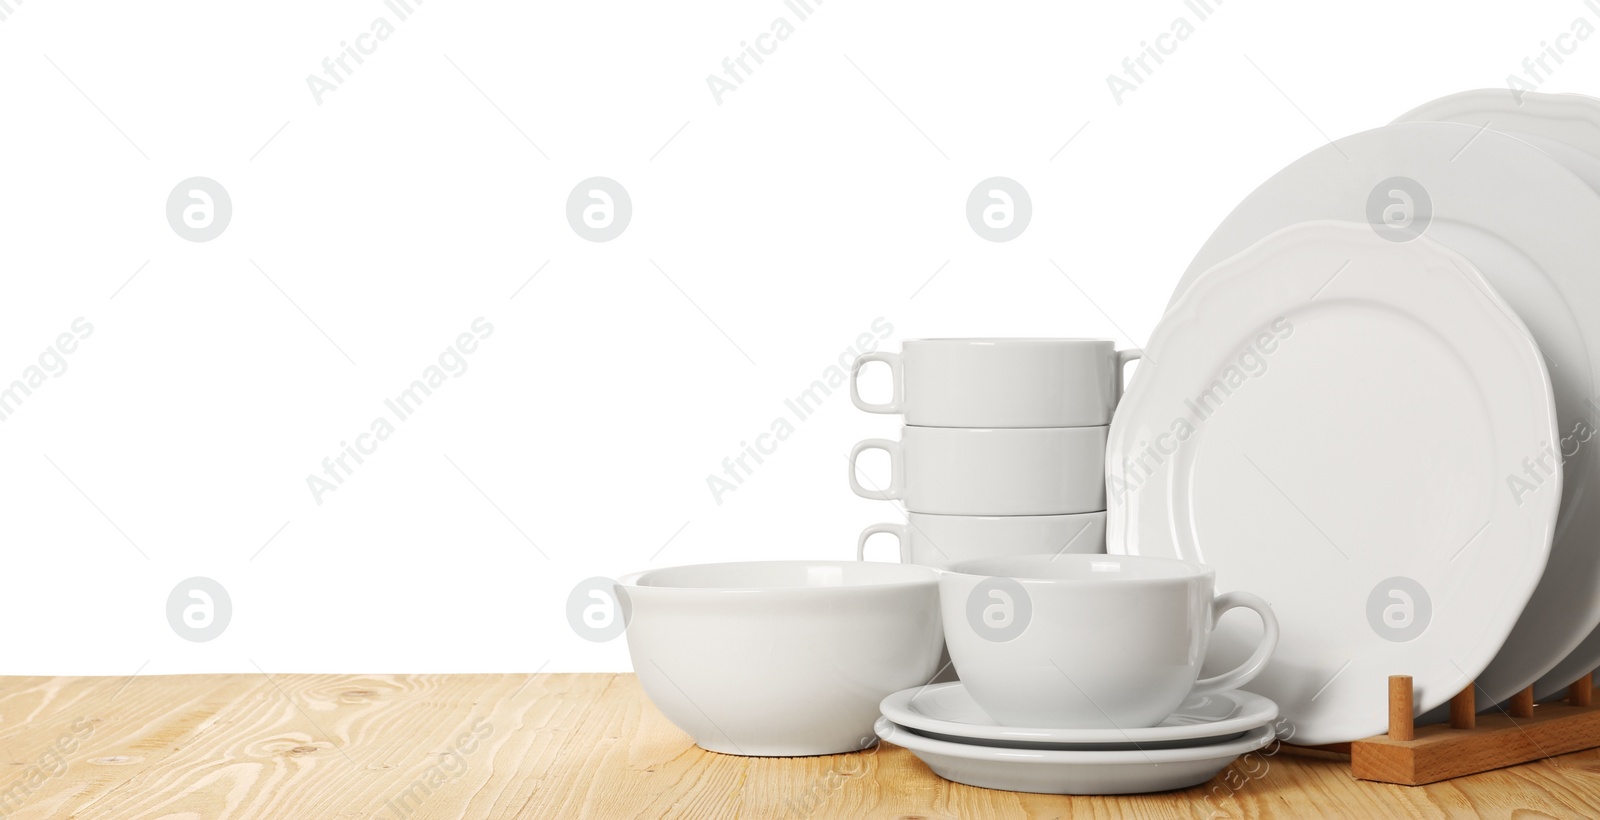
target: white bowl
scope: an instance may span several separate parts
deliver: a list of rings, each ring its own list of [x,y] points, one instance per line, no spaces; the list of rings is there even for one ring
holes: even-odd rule
[[[856,561],[776,561],[695,565],[641,572],[618,582],[628,623],[627,637],[632,663],[646,694],[667,717],[708,751],[751,756],[803,756],[851,752],[873,745],[880,700],[896,691],[926,683],[936,674],[943,640],[936,570],[922,566]]]

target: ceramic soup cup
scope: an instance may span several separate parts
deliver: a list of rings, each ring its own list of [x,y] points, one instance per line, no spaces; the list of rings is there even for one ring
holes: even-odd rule
[[[851,372],[851,397],[857,408],[874,413],[902,413],[907,425],[943,427],[1064,427],[1108,425],[1122,391],[1125,366],[1142,355],[1138,349],[1116,350],[1114,341],[1101,339],[991,338],[948,338],[904,341],[901,352],[873,352],[857,357]],[[893,397],[882,403],[865,402],[859,393],[858,378],[863,365],[879,361],[889,366]]]
[[[905,426],[900,442],[874,438],[856,444],[849,457],[849,481],[853,492],[865,498],[886,500],[901,499],[911,512],[957,515],[1051,515],[1096,512],[1106,510],[1105,451],[1108,427],[1025,428],[954,428]],[[889,454],[891,475],[887,487],[864,486],[857,477],[856,463],[861,452],[879,448]]]
[[[1045,553],[1104,553],[1106,548],[1106,512],[1095,512],[1066,515],[975,516],[965,515],[941,515],[912,512],[905,523],[879,523],[866,527],[858,539],[858,559],[864,560],[869,538],[877,534],[892,534],[898,542],[900,562],[942,567],[954,563],[982,558]]]

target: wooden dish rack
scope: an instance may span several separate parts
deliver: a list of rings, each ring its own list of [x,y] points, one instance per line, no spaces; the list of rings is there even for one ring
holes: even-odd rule
[[[1349,758],[1352,776],[1358,779],[1410,786],[1423,785],[1600,746],[1600,706],[1596,706],[1592,672],[1569,686],[1566,699],[1535,705],[1532,687],[1515,694],[1506,712],[1477,715],[1473,684],[1450,700],[1450,717],[1447,723],[1415,727],[1412,677],[1401,674],[1388,679],[1389,733],[1347,743],[1306,747],[1284,744],[1287,750],[1305,753],[1329,753]]]

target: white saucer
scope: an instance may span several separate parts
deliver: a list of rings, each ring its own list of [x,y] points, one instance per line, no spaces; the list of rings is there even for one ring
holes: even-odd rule
[[[1275,741],[1273,727],[1264,725],[1231,742],[1176,749],[1109,751],[1058,751],[1004,748],[947,742],[927,737],[895,724],[887,718],[879,718],[874,727],[879,738],[908,749],[943,779],[983,788],[1050,794],[1101,795],[1147,793],[1185,788],[1206,782],[1241,755],[1266,747]]]
[[[889,695],[881,704],[882,715],[898,725],[934,739],[963,744],[1061,751],[1094,751],[1179,748],[1218,743],[1239,738],[1245,732],[1270,723],[1279,715],[1277,705],[1265,697],[1237,690],[1213,695],[1194,696],[1185,701],[1174,714],[1157,727],[1121,729],[1076,729],[1011,727],[1000,725],[979,706],[961,682],[911,688]]]

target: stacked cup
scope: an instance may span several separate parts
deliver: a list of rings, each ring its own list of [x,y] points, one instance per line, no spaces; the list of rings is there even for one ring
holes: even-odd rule
[[[902,500],[908,512],[907,524],[876,524],[865,529],[858,540],[858,558],[872,534],[889,533],[898,537],[902,562],[941,566],[964,560],[1039,553],[1104,553],[1106,506],[1103,458],[1112,411],[1121,395],[1125,365],[1141,356],[1139,349],[1118,350],[1110,339],[1057,339],[950,338],[905,341],[902,353],[874,352],[857,357],[851,372],[851,395],[856,407],[871,413],[903,413],[905,422],[900,441],[873,438],[856,444],[849,457],[849,482],[854,493],[869,499]],[[862,366],[882,361],[890,370],[894,390],[888,403],[871,404],[861,399],[858,382]],[[891,475],[886,487],[864,487],[857,478],[857,458],[871,448],[888,453]]]

